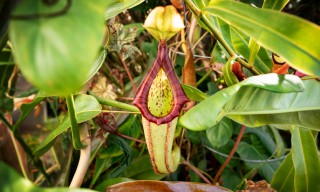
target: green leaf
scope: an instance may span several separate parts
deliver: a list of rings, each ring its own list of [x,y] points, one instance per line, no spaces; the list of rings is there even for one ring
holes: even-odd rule
[[[0,171],[1,169],[0,176],[1,180],[0,181],[0,191],[7,192],[15,191],[24,192],[94,192],[91,190],[77,188],[79,189],[61,188],[41,188],[36,186],[30,181],[22,177],[11,168],[7,165],[1,162],[0,163]]]
[[[211,146],[211,144],[208,139],[207,136],[206,131],[195,131],[187,130],[186,135],[186,136],[190,141],[191,143],[196,144],[202,144],[201,137],[200,133],[201,134],[202,134],[203,143],[208,146]]]
[[[226,63],[227,59],[224,57],[223,56],[223,52],[220,46],[219,47],[219,43],[216,43],[213,50],[211,54],[211,59],[210,63],[212,64],[219,63]]]
[[[235,85],[235,84],[239,83],[239,81],[235,75],[232,71],[232,65],[237,57],[235,56],[230,58],[229,58],[225,65],[224,65],[222,69],[226,83],[229,86]]]
[[[248,42],[245,40],[250,37],[248,37],[243,34],[242,34],[234,29],[232,29],[231,32],[232,36],[232,40],[235,50],[240,54],[246,59],[249,61],[250,59],[251,53]],[[261,47],[260,48],[257,54],[257,55],[254,60],[254,67],[263,73],[269,73],[273,65],[272,61],[267,52],[265,48]]]
[[[230,24],[232,26],[242,31],[264,46],[268,49],[282,56],[290,63],[301,70],[315,75],[320,77],[320,44],[314,43],[320,41],[320,35],[316,35],[320,33],[320,26],[292,15],[272,10],[264,9],[258,9],[242,3],[233,1],[211,1],[210,5],[201,10],[203,12],[207,12],[219,17]],[[304,64],[308,62],[308,66]]]
[[[220,122],[211,128],[206,130],[207,135],[208,139],[212,145],[213,147],[217,147],[218,148],[228,143],[228,142],[231,138],[233,132],[233,128],[232,123],[230,119],[226,117],[223,117]]]
[[[106,188],[113,185],[126,182],[133,181],[134,181],[133,179],[122,177],[116,177],[118,178],[113,178],[107,179],[102,182],[96,187],[94,189],[98,191],[105,191]]]
[[[291,127],[292,137],[292,155],[294,167],[295,169],[294,180],[295,192],[302,192],[320,191],[320,184],[318,180],[319,175],[320,171],[320,163],[316,144],[313,136],[311,130],[303,128],[295,127]]]
[[[77,92],[85,82],[88,74],[94,62],[103,33],[104,22],[103,17],[105,9],[106,1],[101,0],[93,2],[84,0],[72,1],[70,9],[64,14],[56,16],[44,18],[45,17],[23,20],[15,19],[11,20],[10,37],[12,41],[14,52],[20,68],[25,77],[33,84],[39,88],[49,93],[65,95]],[[68,1],[57,1],[57,3],[51,6],[46,5],[43,1],[32,0],[20,2],[12,15],[29,15],[43,13],[52,13],[62,10],[66,5]]]
[[[285,149],[284,142],[279,132],[280,131],[273,126],[271,124],[270,127],[274,135],[276,142],[277,153],[276,154],[276,158],[278,158],[282,157],[285,153]]]
[[[123,138],[116,135],[110,135],[107,140],[107,145],[115,144],[120,147],[120,148],[122,151],[124,156],[122,161],[118,167],[112,171],[113,172],[109,174],[108,179],[111,178],[119,177],[126,168],[130,165],[132,158],[132,152],[130,147],[127,142]]]
[[[267,9],[280,10],[278,11],[282,10],[289,1],[290,0],[265,0],[262,8],[265,9]]]
[[[88,74],[87,73],[87,78],[86,78],[87,80],[85,82],[87,81],[95,75],[102,65],[107,55],[107,51],[105,50],[103,46],[102,47],[101,45],[99,54],[91,68]]]
[[[140,120],[138,115],[134,115],[133,117],[129,119],[129,117],[118,129],[119,133],[137,139],[139,136],[142,128],[141,125]],[[110,157],[110,156],[113,157],[118,156],[122,154],[122,150],[121,150],[120,146],[111,144],[107,148],[103,148],[100,152],[99,155],[101,158]],[[124,140],[128,143],[128,144],[131,148],[134,145],[135,141],[127,139]]]
[[[133,176],[148,170],[153,168],[150,160],[150,156],[147,154],[138,157],[132,160],[131,164],[128,167],[123,173],[122,176],[127,177],[133,177]]]
[[[250,56],[248,62],[249,64],[253,64],[258,52],[259,52],[260,48],[260,46],[255,40],[251,39],[250,38],[249,44]]]
[[[227,168],[222,172],[221,177],[221,178],[223,182],[222,187],[228,188],[229,189],[234,190],[238,184],[242,181],[240,173],[235,171],[231,171],[231,169],[229,168]]]
[[[198,101],[200,102],[206,99],[207,98],[209,97],[204,93],[198,89],[192,86],[184,84],[181,84],[182,87],[186,95],[190,100],[194,101]]]
[[[316,80],[304,80],[303,82],[305,86],[305,91],[298,93],[279,93],[269,92],[262,90],[257,90],[250,88],[240,90],[234,97],[234,99],[226,104],[225,105],[222,110],[226,113],[228,117],[242,124],[252,127],[257,127],[263,125],[274,125],[277,129],[278,125],[280,128],[286,125],[292,125],[304,127],[316,130],[319,130],[320,119],[318,118],[320,111],[320,103],[318,99],[318,95],[313,91],[320,88],[320,83]],[[248,97],[255,98],[250,101],[249,102]]]
[[[131,23],[133,24],[125,25],[124,28],[125,30],[130,28],[133,27],[137,27],[137,34],[135,35],[138,35],[146,29],[143,27],[143,23]]]
[[[75,112],[78,124],[79,123],[80,123],[90,119],[98,115],[101,111],[101,107],[97,100],[93,97],[88,95],[83,95],[81,94],[76,96],[74,101],[75,105]],[[67,118],[41,143],[39,145],[35,150],[33,153],[37,159],[39,157],[42,155],[51,148],[54,142],[56,137],[62,133],[62,132],[67,130],[71,125],[69,116]]]
[[[269,134],[261,129],[260,127],[256,128],[252,128],[246,127],[244,134],[250,133],[254,133],[260,140],[264,146],[270,154],[274,154],[276,151],[277,150],[275,142],[273,140]]]
[[[126,59],[135,52],[141,54],[140,50],[135,46],[131,43],[131,42],[135,40],[135,38],[137,35],[138,28],[137,27],[133,27],[126,29],[125,30],[122,24],[115,24],[114,26],[115,30],[112,34],[110,41],[106,48],[110,51],[115,51],[122,55],[122,59],[124,60]]]
[[[107,10],[105,12],[105,20],[106,20],[117,15],[118,14],[126,10],[136,6],[145,1],[143,0],[120,0],[122,1],[117,0],[113,0],[111,1],[106,1],[107,3]]]
[[[241,141],[238,146],[237,150],[236,150],[240,157],[244,159],[259,160],[264,160],[268,159],[270,155],[267,151],[262,144],[260,140],[258,140],[256,136],[255,137],[251,137],[253,142],[253,144],[249,144],[245,142]],[[280,161],[276,161],[272,162],[267,162],[259,168],[259,171],[262,176],[269,182],[271,181],[274,174],[280,165]],[[251,169],[259,165],[260,163],[249,162],[245,162],[245,165],[247,169]]]
[[[292,156],[292,152],[290,152],[280,166],[274,175],[274,176],[270,184],[271,184],[271,188],[272,188],[279,192],[291,192],[295,191],[294,184],[294,180],[295,170],[293,165]]]
[[[304,87],[303,83],[297,76],[289,75],[279,75],[270,73],[272,74],[259,75],[251,77],[237,84],[224,89],[213,95],[209,97],[188,111],[185,115],[181,117],[179,121],[184,127],[189,129],[198,131],[203,130],[210,128],[219,122],[223,116],[227,115],[230,116],[229,113],[234,111],[233,107],[225,109],[225,105],[231,98],[231,102],[234,101],[233,96],[239,92],[239,90],[243,93],[247,93],[247,90],[253,90],[259,92],[264,92],[260,89],[265,89],[264,93],[274,93],[269,91],[280,92],[284,92],[303,91]],[[238,100],[237,100],[237,104],[244,104]],[[259,105],[267,103],[268,102],[260,102]],[[257,111],[250,111],[253,113],[257,113]],[[259,101],[258,99],[254,99],[255,102]],[[239,105],[242,107],[244,105]],[[252,96],[252,92],[250,96]],[[244,99],[247,97],[243,97]],[[226,106],[230,106],[229,104]]]
[[[271,187],[279,192],[290,192],[294,191],[295,187],[294,182],[295,170],[292,157],[292,150],[291,150],[275,174],[270,184],[271,184]],[[314,140],[317,135],[317,132],[313,131],[312,132],[312,133]]]
[[[108,157],[106,158],[96,158],[95,165],[94,174],[90,183],[90,187],[92,188],[93,184],[94,185],[101,174],[103,172],[112,165],[112,157]]]
[[[218,86],[214,83],[213,82],[209,82],[207,83],[208,89],[207,96],[210,96],[214,94],[219,91],[219,90]]]

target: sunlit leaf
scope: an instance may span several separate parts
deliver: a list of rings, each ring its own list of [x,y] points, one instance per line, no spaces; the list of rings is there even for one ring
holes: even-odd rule
[[[75,111],[78,124],[79,123],[83,122],[92,118],[98,115],[101,111],[101,107],[97,100],[93,97],[88,95],[83,95],[81,94],[77,96],[76,97],[74,101],[75,105]],[[68,116],[52,133],[41,143],[39,145],[35,150],[33,153],[36,157],[36,158],[41,156],[42,155],[51,148],[54,142],[56,137],[66,130],[71,126],[70,119]]]
[[[224,89],[209,97],[188,111],[185,115],[180,118],[179,122],[186,128],[193,130],[204,130],[210,128],[220,121],[222,117],[226,115],[230,117],[229,113],[233,113],[235,109],[229,104],[225,105],[229,100],[235,104],[240,106],[243,108],[243,102],[240,102],[240,99],[248,99],[248,97],[242,97],[235,101],[233,96],[240,92],[249,94],[249,90],[271,94],[277,92],[284,92],[303,91],[304,87],[303,83],[297,76],[289,75],[266,74],[266,75],[253,76],[237,84]],[[269,107],[266,103],[268,102],[260,102],[258,106],[266,104],[265,106]],[[258,99],[254,99],[255,102],[261,101]],[[258,111],[250,111],[256,114]],[[260,108],[261,111],[265,110],[264,108]],[[270,97],[265,97],[269,101]],[[250,95],[252,97],[252,91]],[[255,98],[261,98],[260,96]]]
[[[105,9],[106,1],[96,1],[94,2],[82,0],[72,1],[67,13],[52,17],[29,19],[22,20],[16,19],[11,19],[10,38],[12,42],[16,59],[21,70],[24,75],[32,84],[48,93],[61,94],[70,94],[78,91],[85,82],[90,71],[94,63],[103,34],[104,21],[103,16]],[[42,1],[30,0],[32,1],[23,1],[18,4],[13,14],[14,16],[36,14],[45,12],[47,13],[56,12],[67,6],[68,1],[58,1],[52,6],[48,6]]]

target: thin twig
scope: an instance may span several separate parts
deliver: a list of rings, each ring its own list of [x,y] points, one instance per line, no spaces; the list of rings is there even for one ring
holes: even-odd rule
[[[105,110],[101,110],[101,112],[114,113],[124,113],[137,114],[141,114],[141,112],[137,112],[127,111],[117,111]]]
[[[190,169],[191,169],[203,179],[206,183],[211,184],[212,184],[207,178],[194,167],[188,162],[185,160],[184,159],[184,164],[188,165]]]
[[[219,177],[225,168],[227,164],[228,164],[235,152],[239,144],[245,129],[245,125],[243,125],[237,139],[235,144],[231,152],[226,160],[215,176],[213,182],[214,185],[217,181]]]
[[[146,144],[146,141],[144,141],[137,139],[124,135],[120,133],[117,133],[115,134],[121,137],[129,139],[137,142]]]
[[[134,91],[136,95],[137,91],[133,80],[129,70],[126,65],[126,64],[123,59],[121,53],[119,52],[118,54],[120,58],[120,59],[122,62],[125,68],[130,80],[132,84],[132,86],[134,90]]]
[[[192,48],[192,50],[194,50],[196,46],[200,43],[203,38],[207,35],[208,31],[206,31],[194,45]]]
[[[60,166],[60,164],[56,164],[54,165],[48,169],[47,168],[46,173],[50,173],[51,172],[55,169]],[[37,185],[40,180],[41,182],[42,177],[43,179],[43,174],[39,176],[34,182],[35,185]]]

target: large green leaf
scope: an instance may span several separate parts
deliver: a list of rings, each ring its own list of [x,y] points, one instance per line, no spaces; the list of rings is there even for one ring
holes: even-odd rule
[[[30,181],[24,178],[23,178],[11,168],[7,165],[1,162],[0,163],[0,179],[1,177],[0,184],[0,191],[3,192],[13,192],[17,191],[22,192],[93,192],[93,190],[84,189],[80,189],[60,188],[41,188],[36,186]]]
[[[319,126],[320,103],[318,94],[313,91],[320,89],[320,83],[316,80],[304,80],[303,82],[305,86],[305,91],[297,93],[278,93],[261,90],[252,89],[250,86],[245,89],[241,89],[222,109],[223,113],[227,115],[230,118],[242,124],[252,127],[256,127],[269,124],[274,125],[276,127],[286,125],[292,125],[304,127],[316,130],[319,130]]]
[[[238,146],[237,151],[241,158],[255,160],[264,160],[269,159],[270,155],[261,142],[255,135],[251,135],[252,144],[249,144],[245,142],[241,141]],[[275,161],[273,162],[267,162],[260,167],[259,166],[259,171],[264,178],[269,182],[271,181],[274,174],[280,165],[280,161]],[[262,163],[246,162],[245,161],[245,165],[247,169],[251,169],[257,166]]]
[[[75,105],[75,111],[78,124],[79,123],[83,122],[92,118],[98,115],[101,111],[101,107],[97,100],[92,96],[80,94],[76,96],[74,101]],[[33,153],[37,159],[39,157],[42,155],[51,148],[54,143],[56,137],[66,130],[71,126],[70,119],[71,118],[67,117],[45,140],[37,147]]]
[[[320,162],[317,149],[316,143],[313,136],[312,131],[304,128],[294,127],[291,128],[292,136],[292,155],[294,167],[295,169],[294,180],[295,192],[307,192],[320,191],[320,184],[318,180],[319,175],[320,171]]]
[[[270,50],[284,57],[289,62],[296,67],[302,70],[315,75],[320,76],[320,44],[314,42],[320,42],[320,27],[310,22],[289,14],[267,9],[258,9],[242,3],[233,1],[221,1],[211,1],[209,5],[202,10],[202,12],[214,14],[230,24],[232,26],[239,29]]]
[[[228,112],[234,112],[235,109],[232,107],[225,108],[226,103],[231,99],[231,102],[235,101],[233,96],[240,92],[243,94],[248,92],[251,90],[258,92],[262,92],[262,89],[269,90],[263,92],[265,93],[284,92],[303,91],[304,87],[303,83],[297,76],[289,75],[266,74],[266,75],[253,76],[237,84],[224,89],[213,95],[208,98],[188,111],[185,115],[180,118],[180,123],[185,127],[189,129],[198,131],[203,130],[210,128],[220,121],[223,116],[227,115],[229,116]],[[264,105],[267,98],[269,102],[269,97],[265,97],[261,98],[261,97],[256,97],[255,102],[260,101],[259,105]],[[238,100],[237,104],[242,107],[246,107],[242,101]],[[252,114],[258,111],[252,111],[250,110]],[[246,97],[240,96],[244,99],[248,99]],[[252,97],[252,93],[248,96]],[[226,105],[226,106],[230,106],[230,104]],[[261,112],[263,109],[261,107]]]
[[[262,8],[265,9],[281,10],[282,10],[289,1],[290,0],[265,0]]]
[[[295,170],[293,162],[292,150],[291,150],[275,174],[271,182],[271,187],[279,192],[290,192],[295,191],[295,186],[294,182],[295,178]],[[299,144],[301,145],[302,143],[302,138],[300,142],[298,139],[298,144],[293,144],[297,147],[296,151],[297,153],[301,153],[302,152],[298,150],[300,149],[301,151],[301,146],[299,146]],[[303,140],[309,139],[313,141],[317,135],[317,131],[312,131],[313,138],[310,138],[308,135],[307,138],[303,138]],[[302,157],[298,157],[298,161],[305,157],[303,157],[302,155]],[[295,137],[298,137],[299,135],[295,133]],[[313,143],[311,143],[312,148],[314,148]],[[310,144],[310,141],[305,142]],[[306,132],[306,129],[302,131]],[[319,159],[317,157],[315,160]],[[301,171],[301,165],[299,168],[300,168]],[[292,140],[292,142],[296,142],[294,141]],[[301,190],[304,191],[304,189]],[[299,138],[294,138],[297,139]],[[297,178],[300,179],[302,178]]]
[[[230,119],[226,117],[224,117],[220,122],[211,128],[206,130],[207,135],[208,139],[212,145],[213,147],[217,147],[218,148],[228,143],[228,142],[231,138],[233,132],[233,128],[232,123]]]
[[[127,9],[134,7],[138,5],[144,1],[144,0],[110,0],[107,1],[107,10],[105,12],[105,20],[106,20],[126,10]]]
[[[32,84],[49,93],[60,94],[69,94],[78,91],[85,82],[88,74],[92,67],[99,48],[99,42],[102,40],[104,23],[103,16],[105,9],[106,1],[100,0],[95,2],[83,0],[72,1],[72,3],[66,13],[50,17],[40,17],[32,19],[15,19],[11,20],[10,36],[18,63],[21,70],[24,75]],[[58,12],[66,7],[69,1],[59,1],[55,4],[50,6],[46,5],[43,1],[31,0],[29,1],[21,1],[14,11],[14,15],[16,16]]]
[[[279,192],[293,192],[294,190],[294,180],[295,170],[293,165],[292,156],[292,152],[290,152],[280,166],[274,175],[274,176],[271,182],[271,187]]]
[[[260,140],[261,142],[269,153],[272,154],[274,154],[275,153],[277,148],[275,143],[269,134],[260,128],[261,127],[256,128],[252,128],[246,127],[244,134],[250,133],[254,133]]]

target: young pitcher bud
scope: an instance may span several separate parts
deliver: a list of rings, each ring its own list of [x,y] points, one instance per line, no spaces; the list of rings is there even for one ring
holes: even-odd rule
[[[152,10],[148,16],[143,26],[150,34],[160,42],[160,44],[163,44],[178,32],[185,27],[184,26],[184,25],[180,15],[174,6],[170,5],[169,6],[163,7],[157,7]]]

